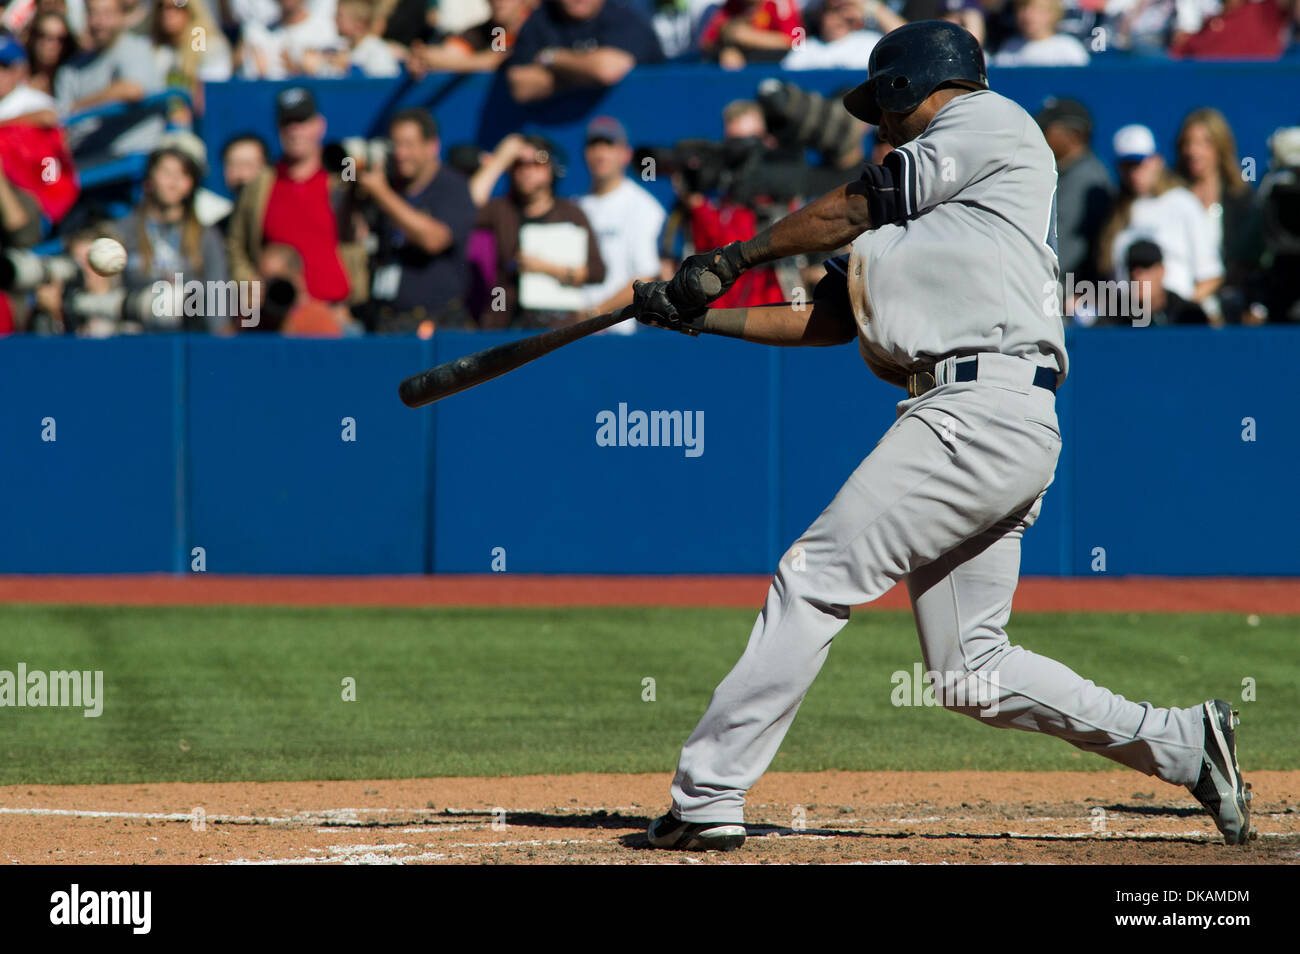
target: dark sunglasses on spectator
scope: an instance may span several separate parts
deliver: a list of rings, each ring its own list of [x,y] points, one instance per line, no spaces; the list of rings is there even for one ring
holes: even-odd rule
[[[69,34],[65,33],[51,33],[42,31],[35,34],[35,40],[53,40],[62,42],[67,39]]]

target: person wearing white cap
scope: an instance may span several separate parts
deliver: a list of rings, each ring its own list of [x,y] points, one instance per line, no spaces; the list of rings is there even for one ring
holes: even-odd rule
[[[1162,251],[1165,269],[1165,287],[1187,300],[1199,303],[1213,295],[1223,280],[1224,269],[1200,203],[1167,167],[1149,127],[1132,123],[1117,130],[1113,142],[1120,177],[1120,193],[1100,237],[1100,269],[1103,274],[1113,274],[1117,280],[1126,281],[1125,253],[1132,243],[1145,238],[1156,243]]]

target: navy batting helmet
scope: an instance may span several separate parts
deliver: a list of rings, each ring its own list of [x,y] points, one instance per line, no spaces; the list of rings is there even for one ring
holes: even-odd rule
[[[973,35],[957,24],[938,20],[925,20],[906,24],[885,35],[874,47],[869,58],[868,79],[845,95],[842,103],[852,115],[873,125],[879,125],[882,110],[901,113],[911,112],[936,89],[946,82],[958,82],[980,89],[988,89],[986,67],[981,47]]]

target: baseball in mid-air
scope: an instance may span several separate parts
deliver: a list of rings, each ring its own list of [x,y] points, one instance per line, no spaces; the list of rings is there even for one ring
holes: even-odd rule
[[[91,268],[98,274],[105,277],[118,274],[125,268],[127,261],[127,252],[123,245],[114,239],[102,236],[91,243],[88,253],[88,260]]]

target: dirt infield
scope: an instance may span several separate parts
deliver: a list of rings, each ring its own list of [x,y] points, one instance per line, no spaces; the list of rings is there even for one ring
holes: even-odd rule
[[[199,575],[61,576],[0,576],[0,602],[115,605],[210,605],[214,604],[413,607],[428,606],[649,606],[758,608],[771,579],[765,576],[535,576],[502,574],[389,577],[244,577]],[[1032,612],[1240,612],[1250,614],[1300,614],[1300,579],[1125,578],[1113,579],[1022,578],[1016,594],[1016,610]],[[897,587],[869,606],[882,609],[903,609],[909,606],[904,587]]]
[[[771,773],[750,792],[748,816],[751,837],[742,851],[723,855],[648,851],[643,829],[667,804],[668,775],[586,775],[329,782],[0,787],[0,857],[10,864],[209,864],[722,863],[823,862],[912,863],[1211,864],[1300,863],[1300,771],[1252,773],[1259,839],[1244,847],[1225,847],[1209,820],[1183,790],[1128,772]]]

